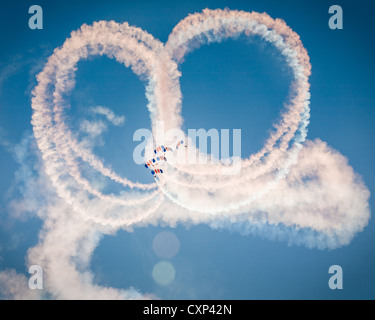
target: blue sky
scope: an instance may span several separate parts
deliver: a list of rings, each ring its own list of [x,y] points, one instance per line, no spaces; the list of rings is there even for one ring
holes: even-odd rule
[[[311,85],[311,120],[307,139],[320,138],[349,159],[349,164],[360,174],[372,194],[375,188],[374,143],[375,134],[374,49],[375,44],[371,23],[375,4],[367,1],[276,1],[133,1],[36,1],[44,10],[44,30],[28,29],[28,8],[33,2],[20,0],[15,4],[9,1],[2,5],[0,24],[1,31],[0,70],[0,137],[10,145],[0,145],[0,252],[0,270],[11,268],[27,275],[25,259],[28,248],[36,245],[42,222],[34,213],[16,220],[9,204],[21,197],[24,189],[22,181],[28,173],[20,164],[37,162],[37,156],[31,152],[20,161],[11,150],[32,133],[31,118],[31,90],[36,84],[35,78],[55,48],[61,46],[72,31],[98,20],[126,21],[145,30],[164,43],[176,24],[187,15],[205,9],[227,8],[249,11],[266,12],[274,18],[282,18],[300,37],[309,54],[312,66]],[[152,226],[136,229],[132,232],[120,231],[115,235],[103,237],[91,260],[91,268],[97,284],[119,288],[135,287],[144,293],[152,293],[165,299],[375,299],[374,252],[375,224],[371,219],[369,225],[347,246],[334,250],[309,249],[238,232],[212,229],[205,225],[168,227]],[[181,66],[184,128],[242,128],[242,156],[248,156],[261,148],[273,123],[277,120],[288,93],[291,74],[279,54],[272,46],[255,39],[239,39],[202,47],[189,55]],[[131,140],[137,128],[151,128],[143,82],[128,69],[107,58],[102,57],[79,62],[75,88],[70,98],[69,123],[76,129],[81,118],[90,117],[89,107],[104,105],[126,118],[125,126],[111,128],[95,151],[117,171],[135,181],[150,183],[153,179],[146,170],[133,162],[132,151],[137,144]],[[180,251],[169,260],[177,271],[174,281],[167,286],[160,286],[152,277],[153,266],[161,260],[152,249],[154,236],[165,230],[173,232],[180,241]],[[328,268],[332,265],[342,265],[344,272],[344,291],[331,291],[328,286]],[[332,31],[328,26],[328,7],[339,3],[344,9],[344,29]],[[373,213],[375,204],[372,196],[369,204]]]

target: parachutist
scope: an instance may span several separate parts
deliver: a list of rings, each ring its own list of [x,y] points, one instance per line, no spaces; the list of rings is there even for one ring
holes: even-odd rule
[[[166,147],[162,145],[157,147],[154,151],[155,156],[157,157],[150,160],[145,163],[145,167],[148,168],[152,167],[151,172],[151,173],[154,177],[155,178],[159,178],[159,175],[164,173],[162,169],[158,168],[161,165],[166,162],[167,162],[166,152],[173,152],[173,149],[170,147]],[[182,140],[178,142],[176,146],[177,151],[179,147],[184,144],[184,140]],[[187,145],[185,145],[185,148],[187,148]]]

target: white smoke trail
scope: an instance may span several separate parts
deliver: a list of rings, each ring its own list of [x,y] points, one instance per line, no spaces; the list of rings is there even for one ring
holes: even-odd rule
[[[138,193],[132,196],[118,197],[103,194],[98,190],[94,189],[89,181],[83,178],[79,170],[79,162],[83,161],[105,176],[127,187],[143,190],[155,189],[156,184],[146,185],[132,182],[125,178],[120,177],[75,139],[73,134],[64,122],[63,110],[66,106],[63,97],[71,91],[74,86],[74,74],[77,62],[91,55],[105,55],[116,58],[120,62],[132,67],[133,71],[140,76],[147,76],[155,62],[156,54],[162,47],[161,43],[139,29],[130,26],[126,23],[120,25],[114,22],[99,22],[90,27],[85,25],[71,36],[60,49],[55,50],[54,55],[50,57],[44,69],[38,76],[38,86],[33,90],[34,97],[32,101],[34,133],[43,155],[47,170],[60,196],[66,200],[80,212],[85,214],[86,218],[92,217],[94,220],[93,214],[86,211],[87,204],[82,205],[82,199],[77,199],[71,183],[67,183],[68,177],[72,178],[77,184],[74,188],[81,189],[102,200],[108,202],[108,212],[111,216],[112,205],[120,205],[134,208],[134,216],[141,214],[152,213],[159,205],[163,197],[158,190],[144,196]],[[125,217],[119,217],[118,224],[127,224]],[[107,112],[104,113],[113,120],[113,116]],[[130,225],[134,219],[129,217]],[[107,110],[100,109],[101,114]],[[159,200],[153,201],[157,195]],[[140,208],[141,203],[145,206]]]
[[[367,201],[369,194],[363,183],[354,176],[345,180],[353,191],[344,202],[329,194],[334,190],[334,194],[342,194],[344,189],[341,184],[330,177],[337,167],[341,168],[341,178],[351,170],[329,151],[322,147],[320,142],[303,144],[306,138],[309,119],[309,100],[310,96],[308,78],[311,72],[311,67],[308,55],[297,34],[293,31],[281,19],[274,20],[266,14],[252,13],[224,10],[204,10],[203,13],[194,14],[181,21],[174,29],[167,42],[159,63],[163,64],[165,60],[172,59],[178,62],[182,62],[186,54],[204,44],[221,41],[227,38],[235,38],[242,34],[249,36],[257,35],[274,45],[282,54],[294,75],[294,80],[291,86],[291,100],[286,109],[279,124],[275,125],[276,131],[270,136],[263,149],[248,159],[243,159],[240,174],[230,176],[221,174],[225,168],[223,164],[203,165],[177,165],[169,169],[160,189],[174,202],[190,210],[215,215],[228,215],[234,223],[238,219],[242,219],[245,213],[249,221],[256,222],[262,211],[262,222],[272,225],[281,224],[298,228],[307,228],[333,236],[342,237],[342,244],[368,224],[369,214]],[[306,148],[311,161],[311,167],[321,164],[316,169],[316,173],[307,176],[310,181],[319,181],[320,185],[305,182],[301,177],[296,188],[289,185],[290,178],[295,176],[300,169],[306,155]],[[174,109],[170,105],[164,113],[168,113],[168,120],[162,119],[170,126],[178,126],[181,121],[178,107]],[[315,196],[321,193],[326,197],[318,196],[319,202],[310,201],[309,193]],[[160,78],[158,82],[167,83],[165,73],[156,73]],[[178,85],[178,78],[172,83],[171,93]],[[189,149],[195,152],[194,143],[189,142]],[[164,103],[158,103],[161,109],[165,108]],[[324,157],[326,164],[321,163],[320,157]],[[330,171],[325,171],[326,166],[330,167]],[[310,172],[306,167],[304,173]],[[157,96],[161,90],[154,95],[161,101]],[[298,157],[302,149],[303,155]]]
[[[110,121],[113,125],[117,126],[120,126],[124,124],[125,120],[125,117],[121,116],[116,116],[114,112],[111,110],[105,107],[101,106],[98,106],[91,108],[91,110],[94,114],[97,114],[105,116],[109,122]]]
[[[369,191],[344,157],[320,141],[305,141],[309,119],[309,87],[308,78],[311,72],[309,57],[298,36],[283,21],[264,14],[224,10],[205,10],[181,21],[174,29],[165,46],[144,31],[127,25],[101,21],[91,26],[85,25],[71,36],[49,59],[44,69],[38,76],[32,99],[34,134],[43,159],[44,168],[59,197],[47,202],[45,223],[40,242],[29,254],[29,263],[42,265],[47,271],[46,289],[52,298],[66,299],[85,298],[148,298],[134,290],[122,291],[95,285],[92,275],[88,269],[91,256],[102,234],[112,234],[121,228],[128,230],[138,226],[162,223],[173,226],[179,223],[196,224],[205,223],[214,228],[233,228],[270,237],[275,237],[312,248],[335,248],[349,244],[353,237],[367,225],[370,214],[368,205]],[[252,36],[257,35],[274,45],[282,54],[294,75],[289,102],[278,124],[261,151],[243,160],[240,174],[235,176],[222,176],[223,165],[188,166],[184,165],[169,166],[163,182],[159,184],[146,184],[136,183],[118,175],[79,141],[65,122],[64,111],[67,105],[63,98],[73,90],[75,73],[78,61],[92,55],[106,55],[131,68],[140,77],[149,81],[146,90],[152,127],[155,134],[157,121],[164,121],[165,131],[180,128],[183,121],[181,114],[181,96],[178,66],[188,52],[201,45],[241,35]],[[125,189],[120,195],[106,194],[94,187],[92,181],[84,177],[80,170],[84,163],[106,177],[122,185]],[[196,152],[191,142],[189,148]]]

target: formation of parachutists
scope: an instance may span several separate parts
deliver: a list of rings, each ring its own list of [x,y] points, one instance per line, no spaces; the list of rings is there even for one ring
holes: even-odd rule
[[[154,150],[155,156],[154,158],[150,160],[145,163],[145,167],[150,169],[153,176],[156,178],[160,175],[158,174],[163,174],[163,170],[159,168],[160,164],[164,161],[165,162],[167,161],[166,152],[174,152],[174,150],[170,147],[165,147],[162,145],[163,146],[159,146]],[[180,146],[184,144],[184,140],[182,140],[178,142],[176,146],[176,150],[178,150]]]

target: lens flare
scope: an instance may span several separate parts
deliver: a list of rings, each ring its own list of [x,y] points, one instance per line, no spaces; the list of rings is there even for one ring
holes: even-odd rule
[[[152,272],[152,276],[156,283],[160,285],[165,286],[169,285],[175,278],[176,273],[175,269],[171,263],[166,261],[161,261],[155,265]]]

